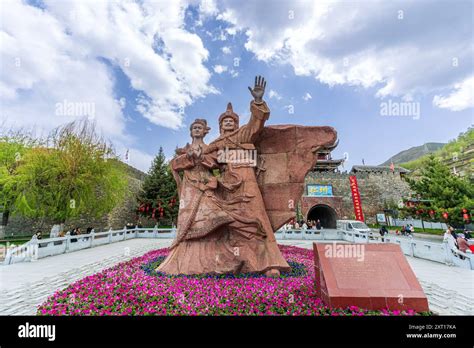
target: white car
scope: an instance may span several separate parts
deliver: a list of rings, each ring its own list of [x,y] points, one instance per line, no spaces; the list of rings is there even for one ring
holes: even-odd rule
[[[355,220],[337,220],[337,229],[340,230],[354,232],[370,233],[371,229],[363,222]]]

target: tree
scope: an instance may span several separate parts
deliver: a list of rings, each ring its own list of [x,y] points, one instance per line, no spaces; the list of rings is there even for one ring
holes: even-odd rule
[[[53,131],[41,146],[32,147],[25,151],[13,168],[13,172],[6,176],[3,168],[0,178],[0,186],[2,190],[2,200],[7,204],[11,214],[19,214],[32,218],[47,218],[52,219],[54,223],[64,223],[67,219],[85,214],[92,216],[99,217],[109,212],[124,198],[127,185],[124,171],[117,165],[112,147],[96,134],[94,124],[87,121],[69,123]],[[8,148],[3,142],[3,147]]]
[[[177,187],[169,163],[168,164],[161,146],[158,153],[154,159],[151,167],[143,184],[141,193],[139,194],[138,201],[139,206],[138,211],[139,215],[154,219],[161,225],[175,223],[177,218],[179,207],[178,200]]]
[[[427,160],[426,165],[422,167],[420,172],[417,177],[411,178],[407,178],[407,182],[412,190],[417,193],[420,203],[410,210],[425,219],[434,220],[432,219],[444,220],[453,225],[461,225],[463,222],[463,208],[472,214],[474,206],[474,190],[467,179],[461,178],[452,174],[448,166],[442,163],[439,159],[432,155]],[[448,216],[446,220],[445,216],[446,212]]]
[[[0,135],[0,213],[2,213],[2,221],[0,221],[0,225],[7,225],[11,207],[13,203],[12,198],[8,195],[5,187],[5,183],[11,180],[16,174],[16,170],[20,164],[23,157],[35,146],[39,146],[39,142],[26,132],[20,131],[15,132],[11,131]]]

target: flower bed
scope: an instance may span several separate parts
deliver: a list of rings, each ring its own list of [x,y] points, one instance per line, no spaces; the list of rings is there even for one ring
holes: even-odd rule
[[[316,295],[314,282],[313,251],[290,246],[280,246],[283,255],[292,268],[291,272],[284,274],[277,278],[270,278],[256,274],[208,276],[170,276],[156,272],[155,269],[168,253],[168,249],[156,250],[75,282],[65,289],[57,292],[38,308],[38,315],[330,315],[337,316],[352,315],[356,316],[367,315],[415,315],[415,311],[368,311],[354,306],[346,309],[328,309]]]

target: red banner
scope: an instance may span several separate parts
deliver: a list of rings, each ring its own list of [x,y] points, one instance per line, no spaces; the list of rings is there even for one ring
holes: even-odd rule
[[[364,220],[361,201],[356,176],[350,176],[349,178],[353,201],[354,209],[356,220],[361,221],[363,222]]]

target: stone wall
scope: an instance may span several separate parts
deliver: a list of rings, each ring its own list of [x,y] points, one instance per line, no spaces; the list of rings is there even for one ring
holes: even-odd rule
[[[407,183],[398,173],[387,172],[387,173],[356,173],[362,204],[363,212],[367,223],[375,223],[376,219],[376,214],[381,212],[390,205],[397,204],[400,199],[410,196],[411,192]],[[306,184],[319,184],[326,185],[331,184],[333,187],[333,196],[341,198],[333,200],[338,204],[333,207],[338,214],[338,219],[354,219],[354,213],[351,193],[349,179],[350,174],[344,173],[328,173],[310,172],[306,178]],[[342,198],[342,204],[339,202]]]

